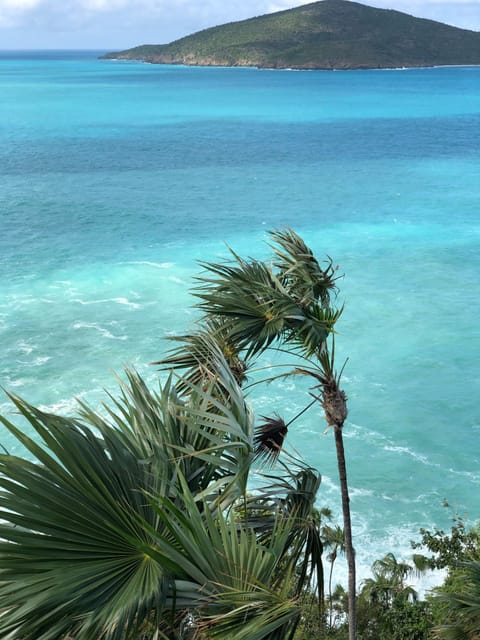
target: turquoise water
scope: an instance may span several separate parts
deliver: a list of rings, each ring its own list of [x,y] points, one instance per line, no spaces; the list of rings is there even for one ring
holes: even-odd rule
[[[116,389],[114,374],[128,364],[137,367],[154,385],[158,374],[148,363],[160,357],[165,348],[164,337],[189,328],[194,319],[189,292],[199,259],[213,260],[226,255],[225,241],[240,253],[264,257],[266,230],[287,224],[295,228],[320,256],[331,255],[346,277],[340,282],[340,302],[346,303],[337,341],[340,363],[348,356],[344,380],[350,412],[345,432],[357,548],[362,572],[381,553],[409,554],[409,542],[421,526],[448,526],[448,515],[440,504],[444,498],[469,519],[480,517],[480,423],[479,398],[480,234],[480,67],[350,72],[301,72],[214,68],[188,68],[97,60],[95,52],[10,53],[0,55],[0,385],[44,407],[71,413],[77,396],[96,405],[102,398],[101,388]],[[333,442],[320,415],[310,412],[292,430],[290,443],[324,474],[320,500],[341,514]],[[290,381],[272,386],[252,398],[259,414],[279,410],[292,417],[306,402],[303,384]],[[2,432],[0,442],[13,453],[20,449]],[[1,412],[12,412],[5,398],[0,399]]]

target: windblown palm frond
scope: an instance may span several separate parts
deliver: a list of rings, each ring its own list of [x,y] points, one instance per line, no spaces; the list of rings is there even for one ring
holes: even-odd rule
[[[226,362],[236,381],[241,385],[246,379],[247,363],[239,357],[240,350],[229,338],[224,319],[216,318],[208,318],[205,322],[204,326],[200,326],[197,332],[187,335],[169,337],[169,340],[177,342],[181,345],[172,349],[167,357],[151,364],[160,365],[164,369],[183,370],[182,376],[176,383],[176,389],[181,394],[189,393],[192,385],[197,386],[208,380],[217,379],[221,382],[216,366],[220,362]]]
[[[211,316],[224,318],[226,330],[231,341],[247,352],[247,358],[264,350],[274,342],[279,339],[291,328],[292,323],[303,320],[303,313],[301,309],[269,267],[265,263],[253,260],[246,262],[233,253],[236,264],[201,263],[208,273],[198,279],[201,284],[193,293],[203,301],[197,306]]]
[[[459,568],[462,573],[463,580],[458,582],[459,590],[452,593],[445,592],[436,596],[436,600],[443,603],[445,612],[450,622],[434,628],[434,637],[443,640],[477,640],[480,636],[480,561],[471,561],[462,564]]]
[[[77,638],[133,638],[151,609],[162,610],[168,591],[170,576],[145,554],[145,549],[151,542],[151,537],[138,523],[139,516],[158,529],[158,519],[141,490],[155,488],[156,481],[149,464],[126,447],[124,439],[111,433],[108,444],[96,436],[78,420],[63,418],[42,412],[18,398],[12,398],[16,406],[44,442],[43,448],[2,417],[2,421],[34,457],[35,462],[7,455],[0,456],[0,540],[0,599],[3,611],[0,617],[0,636],[34,640],[57,640],[70,633]]]
[[[246,520],[258,533],[260,540],[268,540],[272,534],[277,517],[293,520],[293,525],[287,542],[288,558],[296,565],[296,592],[299,594],[310,588],[318,590],[320,609],[323,609],[324,597],[323,544],[321,536],[321,513],[314,507],[321,481],[321,477],[316,470],[298,463],[288,465],[279,462],[284,471],[284,476],[270,474],[263,476],[272,483],[258,489],[246,502]]]
[[[234,640],[287,638],[298,622],[299,611],[295,601],[289,594],[294,573],[294,562],[285,562],[287,545],[295,525],[293,518],[277,517],[268,541],[259,541],[253,529],[219,510],[212,510],[209,505],[199,503],[184,482],[181,506],[166,498],[152,496],[152,505],[170,536],[160,535],[148,553],[162,565],[168,563],[172,573],[181,577],[182,584],[188,584],[189,597],[186,591],[172,595],[181,607],[195,607],[195,613],[190,622],[191,626],[206,633],[210,638],[230,638]]]
[[[270,235],[274,243],[272,247],[276,255],[274,266],[279,269],[282,282],[288,290],[299,302],[302,307],[315,304],[319,301],[323,307],[329,307],[331,295],[337,287],[335,283],[338,278],[331,259],[328,260],[326,267],[322,269],[310,248],[305,243],[302,238],[291,229],[287,229],[270,231]]]
[[[202,300],[197,306],[206,313],[208,318],[220,318],[229,341],[240,350],[246,350],[246,360],[253,355],[262,352],[277,341],[283,341],[295,344],[308,357],[319,354],[328,336],[333,332],[335,324],[342,312],[318,301],[320,294],[312,280],[321,275],[312,276],[308,267],[301,262],[303,253],[299,255],[299,263],[295,262],[294,250],[288,255],[295,267],[280,265],[284,270],[277,274],[264,262],[243,260],[232,251],[234,261],[230,263],[202,263],[208,273],[199,279],[201,284],[194,293]],[[329,300],[327,292],[334,284],[329,285],[322,293],[325,302]]]
[[[319,358],[325,348],[327,338],[334,333],[334,328],[337,321],[343,312],[343,308],[338,309],[328,308],[323,309],[319,306],[313,306],[305,311],[301,319],[291,323],[290,329],[286,337],[286,341],[293,344],[305,357],[310,358],[313,356]]]
[[[225,370],[225,395],[212,394],[211,389],[193,388],[187,402],[180,402],[173,392],[170,379],[158,394],[151,392],[137,374],[127,373],[129,385],[124,384],[119,401],[112,398],[102,415],[81,404],[80,418],[66,418],[43,412],[16,397],[11,397],[17,409],[30,424],[43,444],[38,444],[5,418],[0,419],[7,428],[29,451],[32,461],[8,455],[0,455],[0,599],[3,611],[0,617],[0,636],[24,640],[56,640],[71,633],[77,640],[124,640],[137,637],[144,620],[160,615],[177,579],[185,577],[173,574],[171,563],[160,563],[149,552],[160,535],[174,545],[170,531],[153,507],[146,495],[163,495],[176,504],[186,490],[194,493],[199,503],[231,504],[244,491],[252,454],[253,422],[243,397],[231,374]]]
[[[206,391],[198,389],[191,397],[188,408],[188,415],[194,429],[213,434],[209,436],[210,444],[204,450],[184,450],[180,452],[185,456],[193,455],[209,464],[217,465],[218,482],[209,485],[205,491],[196,493],[198,499],[216,496],[225,505],[245,494],[253,455],[253,416],[238,385],[227,366],[221,387],[213,383]],[[226,385],[229,373],[231,385]]]
[[[210,491],[216,495],[226,487],[236,475],[239,464],[243,469],[253,452],[253,417],[240,389],[228,366],[220,361],[217,365],[217,378],[199,386],[189,384],[190,394],[185,402],[177,397],[173,385],[173,378],[169,377],[158,393],[148,388],[142,378],[134,372],[126,371],[128,384],[121,383],[120,398],[109,396],[110,403],[104,405],[104,416],[80,402],[79,414],[85,423],[97,428],[108,445],[110,437],[121,438],[136,455],[150,465],[157,484],[165,496],[176,490],[177,472],[171,461],[175,461],[192,490],[204,498]]]

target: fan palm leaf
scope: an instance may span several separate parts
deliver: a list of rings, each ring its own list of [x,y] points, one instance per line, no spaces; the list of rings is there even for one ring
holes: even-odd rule
[[[188,384],[190,394],[185,402],[176,396],[174,381],[170,376],[158,393],[150,389],[137,373],[126,371],[128,384],[121,384],[120,398],[109,396],[110,403],[103,406],[105,415],[92,410],[81,402],[79,416],[89,425],[97,429],[108,444],[110,437],[121,438],[136,455],[152,466],[152,474],[162,485],[162,493],[168,496],[171,489],[166,485],[174,483],[177,471],[171,464],[172,460],[178,460],[179,467],[192,490],[199,494],[211,488],[217,494],[220,487],[211,483],[227,484],[232,477],[236,475],[238,468],[247,466],[252,452],[253,428],[253,417],[237,382],[224,359],[220,355],[216,367],[216,377],[197,386],[192,383]]]
[[[324,596],[323,545],[321,533],[321,516],[315,505],[321,481],[321,477],[316,470],[304,465],[278,463],[283,467],[284,475],[267,474],[263,476],[272,483],[263,486],[247,499],[244,518],[258,533],[260,540],[268,540],[272,533],[276,519],[280,517],[293,520],[293,525],[286,546],[289,562],[293,562],[296,568],[296,593],[300,594],[311,587],[318,591],[320,608],[323,609]]]
[[[434,629],[434,638],[449,640],[478,640],[480,636],[480,561],[471,561],[462,564],[459,568],[463,575],[462,588],[452,593],[446,592],[436,596],[436,600],[443,603],[445,610],[450,621]]]
[[[111,622],[125,617],[124,632],[126,638],[135,633],[148,610],[162,606],[167,594],[169,579],[160,566],[150,561],[143,551],[150,540],[144,529],[138,526],[138,515],[156,524],[156,518],[138,487],[152,487],[152,477],[148,468],[119,441],[112,439],[109,451],[102,442],[77,421],[61,418],[40,412],[15,397],[13,401],[47,445],[43,449],[2,418],[4,423],[37,459],[37,463],[6,455],[0,456],[0,506],[2,521],[0,525],[0,598],[4,612],[0,619],[0,635],[4,637],[11,632],[23,640],[56,640],[64,634],[73,633],[80,638],[90,638],[88,630],[93,623],[100,638],[119,638],[117,626]]]
[[[183,491],[181,504],[163,496],[151,496],[151,504],[165,527],[148,552],[161,565],[168,561],[171,572],[181,577],[182,583],[188,584],[188,590],[174,594],[174,598],[182,597],[181,606],[195,608],[195,614],[191,624],[201,631],[208,631],[208,636],[240,640],[244,638],[286,638],[288,632],[294,629],[298,621],[298,605],[288,594],[295,567],[294,561],[285,562],[286,552],[295,525],[294,518],[277,516],[268,540],[259,540],[254,530],[246,523],[242,523],[222,510],[198,501],[190,492],[186,483],[181,481]]]
[[[127,373],[129,384],[124,384],[119,400],[112,399],[101,415],[82,403],[79,418],[65,418],[44,412],[11,395],[14,405],[33,428],[42,444],[32,439],[6,418],[0,417],[6,428],[27,448],[32,461],[4,454],[0,456],[0,595],[3,613],[0,617],[0,637],[10,634],[23,640],[56,640],[70,633],[80,640],[136,637],[144,619],[156,612],[160,615],[178,580],[186,577],[171,572],[176,568],[166,557],[161,564],[150,552],[160,534],[175,548],[171,531],[152,506],[147,494],[166,496],[174,502],[180,499],[180,487],[186,486],[201,504],[209,500],[228,505],[244,492],[252,453],[252,419],[238,386],[227,366],[225,371],[224,394],[211,394],[211,387],[193,388],[187,402],[179,401],[172,389],[171,379],[158,393],[150,392],[138,374]]]

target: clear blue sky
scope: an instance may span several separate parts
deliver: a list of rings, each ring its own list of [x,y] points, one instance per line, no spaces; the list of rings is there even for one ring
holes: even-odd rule
[[[0,0],[0,49],[72,48],[109,50],[120,49],[146,43],[165,43],[207,27],[307,4],[296,0]],[[464,28],[480,31],[480,0],[368,0],[365,4],[385,8],[396,9],[414,15],[444,22]]]

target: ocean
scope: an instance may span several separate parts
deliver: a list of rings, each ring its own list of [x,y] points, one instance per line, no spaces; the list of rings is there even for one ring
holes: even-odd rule
[[[336,342],[339,367],[348,358],[342,381],[350,403],[345,439],[355,540],[361,581],[372,561],[389,551],[406,560],[420,527],[449,527],[452,513],[442,506],[443,499],[470,522],[480,517],[480,412],[478,408],[480,344],[480,67],[328,72],[186,67],[99,60],[100,52],[10,52],[0,53],[0,385],[42,407],[71,414],[78,397],[98,407],[126,365],[137,368],[154,386],[160,374],[149,363],[162,357],[169,345],[164,338],[191,329],[196,316],[190,291],[201,260],[220,260],[228,255],[227,244],[240,254],[262,259],[269,255],[267,230],[291,225],[322,259],[331,255],[341,274],[338,302],[345,305]],[[291,427],[290,444],[323,474],[318,506],[329,506],[340,521],[341,511],[333,438],[319,412],[312,409]],[[251,401],[258,416],[277,411],[288,420],[309,401],[303,381],[290,380],[252,391]],[[0,444],[13,454],[22,451],[3,429]],[[2,396],[0,411],[17,421],[6,396]],[[271,354],[268,364],[281,364],[282,354]]]

